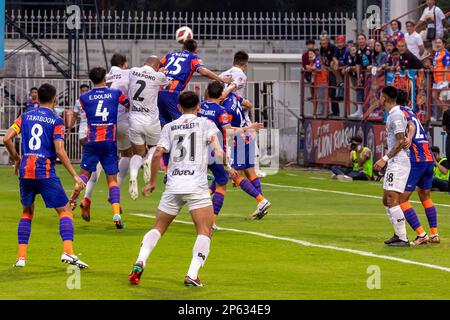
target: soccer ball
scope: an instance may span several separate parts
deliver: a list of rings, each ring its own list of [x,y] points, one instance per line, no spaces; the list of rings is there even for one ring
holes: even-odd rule
[[[176,30],[175,36],[177,41],[181,44],[183,44],[185,40],[193,39],[194,35],[193,36],[193,32],[189,27],[185,26],[183,26]]]

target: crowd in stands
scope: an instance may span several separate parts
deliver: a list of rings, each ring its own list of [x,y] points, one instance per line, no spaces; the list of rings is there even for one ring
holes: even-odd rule
[[[326,33],[321,34],[318,48],[315,40],[306,40],[307,51],[303,53],[302,62],[304,73],[304,81],[310,83],[310,96],[307,100],[312,100],[316,105],[315,116],[325,116],[336,117],[341,116],[339,102],[344,99],[344,78],[349,75],[351,86],[355,88],[357,105],[356,112],[352,113],[348,118],[362,119],[364,115],[363,107],[365,82],[369,73],[375,76],[390,71],[413,70],[425,70],[432,81],[432,88],[433,108],[430,121],[440,120],[450,101],[450,43],[446,43],[449,35],[445,13],[435,4],[435,0],[426,0],[427,5],[418,21],[407,20],[404,27],[399,20],[393,20],[387,28],[376,30],[368,36],[362,33],[358,35],[356,41],[348,40],[342,35],[336,37],[333,42]]]

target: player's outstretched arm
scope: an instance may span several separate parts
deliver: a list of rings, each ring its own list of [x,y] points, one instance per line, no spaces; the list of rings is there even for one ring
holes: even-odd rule
[[[14,147],[13,141],[14,139],[18,134],[16,130],[12,128],[10,128],[5,135],[3,140],[4,144],[8,151],[11,157],[14,159],[15,163],[15,173],[17,176],[20,165],[21,158]]]
[[[198,68],[197,72],[203,76],[204,76],[213,80],[215,80],[224,83],[230,83],[231,81],[231,77],[227,78],[222,78],[217,75],[206,67],[201,67],[199,68]]]
[[[83,181],[78,175],[74,169],[67,154],[65,150],[65,147],[64,140],[60,139],[54,141],[56,153],[61,162],[72,177],[73,177],[76,184],[79,189],[83,189],[85,187],[85,183]]]
[[[166,150],[162,147],[158,146],[155,151],[152,158],[151,169],[151,174],[150,181],[143,187],[142,192],[143,195],[146,196],[154,190],[155,190],[157,185],[156,182],[157,178],[157,174],[158,174],[161,161],[161,159]]]

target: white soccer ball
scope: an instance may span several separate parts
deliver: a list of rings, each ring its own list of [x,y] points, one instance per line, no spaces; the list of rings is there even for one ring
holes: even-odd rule
[[[183,44],[185,40],[193,39],[194,35],[192,29],[186,26],[183,26],[176,30],[175,37],[177,41],[181,44]]]

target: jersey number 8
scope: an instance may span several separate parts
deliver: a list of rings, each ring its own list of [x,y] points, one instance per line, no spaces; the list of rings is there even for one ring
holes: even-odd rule
[[[43,133],[43,129],[41,124],[34,124],[32,128],[31,129],[31,138],[29,141],[29,149],[35,151],[40,149],[41,145],[41,141],[40,137],[41,137]]]

